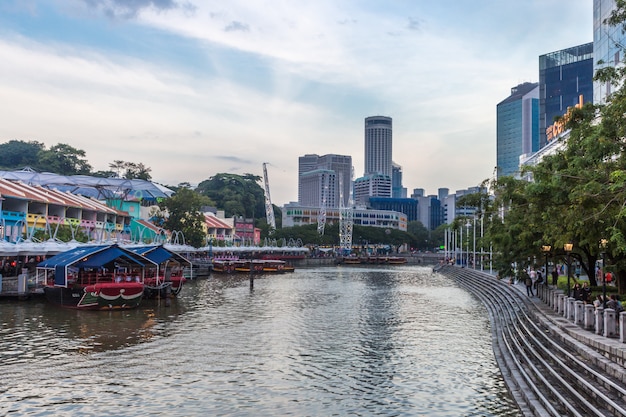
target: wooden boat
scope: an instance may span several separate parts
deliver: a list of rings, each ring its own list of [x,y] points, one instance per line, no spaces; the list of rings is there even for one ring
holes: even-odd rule
[[[338,260],[337,264],[346,264],[350,265],[365,264],[393,265],[403,264],[407,263],[407,259],[403,257],[399,256],[373,256],[363,257],[351,256],[347,256],[343,258]]]
[[[238,260],[233,262],[235,272],[245,274],[277,274],[287,272],[292,272],[296,269],[282,260],[272,259],[254,259],[252,260]]]
[[[172,276],[168,277],[166,273],[166,276],[152,277],[144,279],[144,298],[148,299],[157,298],[165,298],[176,297],[181,291],[186,280],[182,275]]]
[[[91,310],[104,310],[127,309],[138,307],[141,302],[143,295],[144,287],[143,283],[127,282],[118,283],[112,282],[100,282],[93,284],[83,286],[79,284],[68,287],[48,286],[44,287],[44,293],[47,299],[54,304],[64,307]]]
[[[156,268],[152,268],[148,270],[147,275],[144,279],[144,299],[176,297],[181,291],[186,280],[184,276],[185,269],[191,270],[193,267],[192,263],[185,257],[167,249],[161,245],[150,245],[148,246],[136,246],[129,249],[151,260],[156,264]]]
[[[222,260],[214,259],[212,262],[212,272],[219,274],[230,274],[235,272],[234,260]]]
[[[407,258],[398,256],[399,257],[388,257],[388,264],[398,265],[399,264],[406,264],[407,262]]]
[[[341,263],[348,264],[359,264],[361,263],[361,259],[359,257],[353,256],[346,256],[348,257],[344,257],[341,261]]]
[[[116,245],[95,245],[93,246],[81,246],[50,258],[37,265],[37,281],[45,282],[44,293],[49,301],[63,307],[91,310],[107,310],[136,308],[142,301],[144,290],[144,279],[146,266],[155,266],[150,260]],[[131,278],[130,274],[131,270],[140,272]],[[126,277],[121,276],[126,273]]]

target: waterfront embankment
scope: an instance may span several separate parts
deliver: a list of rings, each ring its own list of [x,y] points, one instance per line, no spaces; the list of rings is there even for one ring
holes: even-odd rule
[[[626,382],[626,373],[624,367],[626,355],[626,312],[618,319],[608,310],[597,309],[590,314],[591,305],[583,306],[581,302],[565,298],[561,291],[546,285],[540,285],[537,296],[528,297],[524,286],[499,280],[492,275],[470,269],[451,266],[435,267],[439,273],[448,277],[471,293],[485,305],[491,321],[493,338],[493,350],[508,388],[524,415],[531,416],[593,415],[610,416],[626,416],[626,391],[623,387]]]

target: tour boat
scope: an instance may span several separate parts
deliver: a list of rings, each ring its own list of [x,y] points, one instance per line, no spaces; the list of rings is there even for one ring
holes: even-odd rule
[[[63,307],[88,310],[108,310],[136,308],[140,305],[144,292],[144,284],[145,268],[155,266],[150,260],[115,244],[108,245],[80,246],[52,257],[42,262],[37,265],[37,281],[44,283],[44,293],[49,301]],[[130,273],[135,270],[135,274]]]
[[[148,246],[136,246],[128,249],[153,261],[158,266],[154,269],[150,269],[144,279],[144,298],[148,299],[155,298],[167,298],[177,296],[181,291],[186,280],[184,276],[185,269],[193,269],[192,263],[185,257],[167,249],[161,245],[150,245]]]
[[[214,259],[212,262],[212,272],[219,274],[230,274],[235,272],[234,262],[233,260],[219,259]]]

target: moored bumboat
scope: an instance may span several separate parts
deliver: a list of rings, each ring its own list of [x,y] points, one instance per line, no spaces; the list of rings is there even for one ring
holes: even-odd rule
[[[106,245],[80,246],[47,259],[37,265],[37,281],[44,282],[44,293],[50,302],[63,307],[90,310],[110,310],[135,308],[139,306],[143,297],[145,272],[147,267],[156,267],[155,263],[145,257],[114,244]]]

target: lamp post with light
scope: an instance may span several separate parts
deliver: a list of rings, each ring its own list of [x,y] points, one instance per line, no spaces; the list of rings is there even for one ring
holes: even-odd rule
[[[549,265],[548,264],[548,260],[549,254],[551,250],[551,246],[549,245],[543,245],[542,248],[543,253],[544,251],[545,257],[545,271],[544,281],[547,286],[548,282],[548,269]]]
[[[564,249],[567,254],[568,271],[567,272],[567,297],[570,297],[570,288],[571,266],[571,252],[573,249],[573,244],[571,243],[565,243],[564,245]]]
[[[603,308],[607,309],[606,308],[606,302],[607,304],[606,295],[606,280],[605,276],[606,272],[605,267],[606,269],[606,251],[608,242],[607,239],[601,239],[600,242],[600,247],[602,251],[602,269],[603,291]]]
[[[469,228],[471,225],[469,218],[468,218],[465,225],[466,229],[466,250],[467,248],[466,257],[466,267],[469,268],[469,259],[470,249],[469,244],[470,246],[469,232]]]

